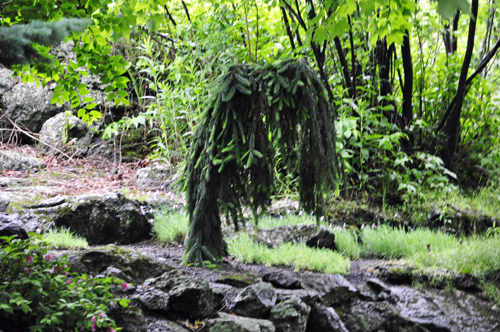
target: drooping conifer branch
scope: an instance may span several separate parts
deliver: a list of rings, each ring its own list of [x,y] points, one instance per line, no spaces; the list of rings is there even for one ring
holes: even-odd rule
[[[323,84],[314,71],[303,60],[287,60],[276,64],[256,65],[234,65],[215,82],[211,96],[193,139],[191,153],[183,176],[189,214],[189,229],[184,256],[184,261],[201,263],[205,260],[222,257],[225,252],[225,245],[222,237],[220,211],[226,215],[226,220],[231,220],[237,229],[242,216],[242,204],[246,203],[254,210],[268,207],[274,188],[273,172],[276,153],[280,153],[283,165],[288,165],[287,170],[298,167],[300,203],[306,212],[314,211],[318,217],[324,214],[323,194],[336,186],[341,176],[339,157],[335,148],[334,110],[329,102]],[[298,160],[294,156],[294,151],[298,151]]]

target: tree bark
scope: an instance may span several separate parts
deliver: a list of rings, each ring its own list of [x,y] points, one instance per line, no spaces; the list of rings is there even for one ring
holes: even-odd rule
[[[286,30],[292,47],[292,50],[295,50],[295,44],[293,38],[292,32],[290,28],[290,26],[286,12],[285,8],[284,7],[280,7],[285,25]]]
[[[183,262],[194,262],[201,265],[206,261],[218,260],[226,255],[226,245],[223,239],[219,214],[219,207],[216,194],[205,195],[205,192],[210,190],[215,192],[215,189],[220,187],[220,176],[214,167],[211,176],[211,182],[200,181],[197,196],[196,210],[190,211],[189,226],[189,231],[186,238],[185,247],[183,258]]]
[[[334,42],[337,53],[339,57],[339,61],[341,65],[345,82],[348,92],[349,98],[353,98],[353,94],[351,78],[349,70],[348,65],[343,49],[340,39],[336,36],[335,38],[334,36]]]
[[[403,91],[402,118],[403,128],[408,126],[410,124],[413,117],[412,97],[413,91],[413,69],[409,35],[408,29],[403,39],[403,43],[401,48],[403,64],[404,74],[404,86],[402,87]]]
[[[461,71],[458,88],[456,96],[456,103],[450,118],[444,129],[445,138],[444,145],[441,151],[440,155],[444,162],[446,168],[451,169],[453,157],[460,137],[459,130],[460,124],[461,112],[465,96],[468,70],[469,68],[473,53],[474,42],[476,29],[476,22],[478,10],[478,0],[472,0],[471,9],[472,16],[470,19],[467,46]]]

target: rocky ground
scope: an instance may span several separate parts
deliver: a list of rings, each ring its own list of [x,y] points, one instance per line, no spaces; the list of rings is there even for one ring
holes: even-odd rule
[[[46,231],[55,227],[67,227],[90,242],[91,247],[86,250],[57,252],[67,255],[73,270],[95,276],[113,275],[135,285],[126,290],[114,289],[117,296],[130,298],[132,306],[122,313],[115,313],[115,320],[124,327],[123,331],[307,331],[500,331],[500,313],[497,307],[483,298],[478,289],[478,281],[469,276],[459,275],[450,280],[419,289],[411,288],[412,284],[426,285],[427,277],[413,274],[397,262],[372,259],[353,260],[349,273],[344,276],[299,271],[287,266],[267,266],[242,263],[228,256],[215,269],[181,265],[183,246],[165,246],[151,240],[150,215],[141,213],[141,207],[161,207],[173,209],[183,205],[183,196],[172,191],[175,180],[174,171],[167,167],[140,162],[119,164],[89,159],[56,158],[50,155],[39,158],[36,150],[28,147],[2,146],[0,152],[0,234],[10,227],[19,231]],[[280,230],[275,234],[297,238]],[[500,281],[500,274],[491,280]]]

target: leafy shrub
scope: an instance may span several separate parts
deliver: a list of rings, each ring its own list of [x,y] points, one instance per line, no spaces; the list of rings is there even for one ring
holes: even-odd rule
[[[15,331],[76,331],[85,330],[110,332],[117,329],[115,322],[105,314],[107,310],[118,305],[128,306],[128,299],[115,299],[110,292],[110,288],[113,283],[120,283],[121,281],[112,277],[99,279],[94,279],[87,276],[69,272],[65,257],[55,257],[47,252],[45,248],[47,244],[43,242],[35,242],[33,238],[26,240],[19,240],[12,237],[0,237],[5,242],[0,242],[0,324],[7,324]]]

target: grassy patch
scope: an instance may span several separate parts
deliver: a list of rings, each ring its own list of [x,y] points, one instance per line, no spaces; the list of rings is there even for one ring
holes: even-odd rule
[[[383,258],[392,259],[407,258],[419,252],[427,252],[429,246],[432,252],[439,252],[443,250],[457,248],[460,244],[458,240],[453,236],[425,229],[420,229],[410,232],[406,232],[402,229],[393,229],[387,226],[381,226],[375,229],[365,228],[362,232],[361,237],[363,245],[362,250],[364,256],[370,256],[372,255]]]
[[[87,248],[88,246],[86,239],[75,235],[70,230],[65,228],[60,229],[52,230],[42,235],[42,240],[48,243],[56,248],[63,249],[72,249]]]
[[[275,265],[287,265],[294,266],[296,270],[303,269],[333,274],[338,273],[346,274],[350,266],[350,260],[337,252],[328,250],[314,249],[308,247],[304,244],[294,244],[286,243],[276,248],[270,249],[263,245],[254,243],[247,234],[242,234],[236,238],[231,239],[228,244],[228,249],[230,254],[245,263],[255,263],[264,264],[268,266]]]
[[[165,243],[169,243],[174,242],[181,243],[183,242],[188,230],[188,223],[189,219],[187,215],[176,212],[170,212],[162,211],[155,215],[155,220],[153,224],[153,231],[155,235],[159,242]]]
[[[428,252],[419,252],[414,254],[410,259],[417,267],[432,267],[445,269],[451,271],[479,276],[485,272],[490,271],[495,271],[500,270],[500,238],[478,238],[465,239],[462,243],[454,247],[444,247],[434,251]]]
[[[335,242],[337,251],[343,255],[343,256],[348,257],[352,259],[359,259],[361,255],[361,247],[358,243],[358,237],[356,233],[352,231],[346,230],[330,229],[335,235]]]

